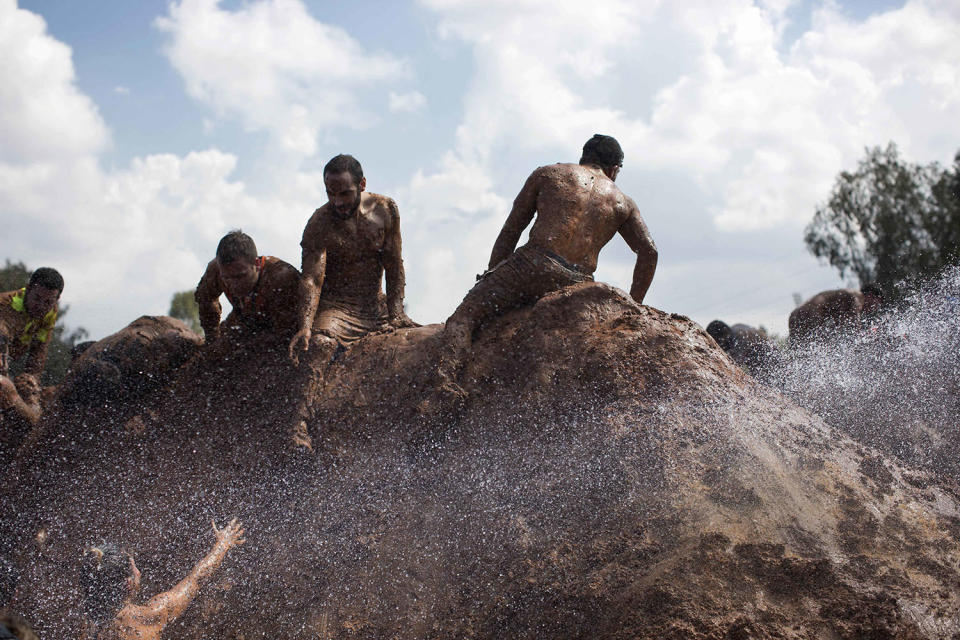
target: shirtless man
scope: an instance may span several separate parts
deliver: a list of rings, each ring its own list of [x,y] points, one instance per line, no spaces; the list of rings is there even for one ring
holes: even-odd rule
[[[818,333],[835,332],[859,325],[863,319],[879,310],[883,299],[882,290],[876,285],[871,284],[863,287],[858,291],[847,289],[832,290],[819,293],[796,308],[789,316],[789,332],[791,345],[799,345],[816,338]]]
[[[634,201],[622,193],[614,182],[622,166],[623,152],[615,138],[598,134],[585,143],[579,164],[556,164],[538,168],[529,177],[514,202],[513,207],[493,247],[488,269],[446,322],[444,334],[448,346],[440,365],[440,385],[459,395],[463,392],[453,381],[465,353],[471,347],[472,333],[484,320],[535,300],[548,293],[579,282],[592,281],[600,250],[618,232],[637,255],[630,295],[638,304],[642,302],[653,279],[658,257],[657,249]],[[537,214],[526,245],[515,250],[519,237]]]
[[[26,355],[24,372],[39,377],[43,371],[49,342],[57,319],[58,301],[64,287],[63,277],[53,268],[41,267],[32,273],[27,286],[23,289],[0,293],[0,376],[8,376],[10,362]]]
[[[298,362],[300,352],[307,351],[312,344],[332,353],[338,344],[345,346],[372,332],[389,329],[418,326],[407,317],[403,309],[405,279],[401,250],[400,220],[396,203],[389,197],[366,192],[366,182],[360,163],[350,155],[337,155],[324,168],[324,181],[329,201],[313,213],[305,228],[302,239],[302,271],[299,287],[299,329],[290,342],[289,355],[294,364]],[[386,274],[386,300],[380,284]]]
[[[205,335],[205,344],[210,345],[220,339],[223,330],[269,331],[287,339],[297,330],[296,299],[299,283],[299,273],[296,268],[282,260],[271,256],[258,256],[256,245],[251,237],[239,230],[234,230],[222,238],[218,245],[215,259],[210,262],[195,291],[195,299],[199,308],[199,316]],[[234,307],[222,326],[220,323],[221,311],[220,294],[224,294]]]
[[[224,529],[218,530],[214,522],[212,527],[217,540],[213,548],[192,570],[187,577],[171,589],[152,598],[142,605],[133,604],[133,599],[139,591],[141,575],[131,555],[112,547],[92,547],[87,550],[81,580],[84,596],[84,608],[90,628],[85,637],[98,640],[158,640],[164,628],[182,614],[195,597],[201,584],[221,565],[229,549],[244,543],[243,529],[235,518]]]

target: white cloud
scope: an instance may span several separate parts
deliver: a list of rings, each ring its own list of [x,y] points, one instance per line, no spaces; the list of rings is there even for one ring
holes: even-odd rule
[[[93,102],[77,90],[70,48],[46,34],[46,24],[40,16],[18,8],[15,0],[0,0],[0,92],[0,163],[42,163],[56,158],[77,157],[103,150],[109,142],[109,134]]]
[[[113,88],[114,93],[125,96],[130,94],[131,90],[127,87],[120,85],[118,85]]]
[[[412,91],[400,94],[390,91],[388,98],[388,107],[391,112],[407,112],[414,113],[422,110],[426,105],[426,99],[424,95],[417,91]]]
[[[343,29],[322,23],[311,16],[301,0],[261,0],[245,3],[235,11],[220,9],[220,0],[184,0],[169,3],[169,14],[157,20],[155,25],[169,37],[164,53],[184,79],[188,93],[223,117],[235,118],[251,130],[267,130],[284,150],[308,156],[316,152],[318,136],[334,127],[366,127],[375,116],[357,96],[361,90],[409,77],[407,64],[389,54],[369,53]]]

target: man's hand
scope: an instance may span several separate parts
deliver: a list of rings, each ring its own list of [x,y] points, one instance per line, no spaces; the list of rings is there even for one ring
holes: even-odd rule
[[[244,530],[236,518],[233,518],[226,527],[222,529],[218,529],[215,521],[211,520],[213,531],[217,539],[218,545],[223,545],[226,549],[243,544],[246,538],[243,538]]]
[[[404,312],[401,312],[389,318],[388,323],[393,329],[398,329],[416,327],[422,326],[420,324],[415,322],[407,316]]]
[[[311,330],[308,328],[301,328],[293,337],[289,345],[289,357],[295,366],[299,364],[299,351],[305,352],[309,349],[309,345],[311,336]]]
[[[4,375],[0,375],[0,408],[6,409],[11,407],[19,394],[12,380],[8,377]]]

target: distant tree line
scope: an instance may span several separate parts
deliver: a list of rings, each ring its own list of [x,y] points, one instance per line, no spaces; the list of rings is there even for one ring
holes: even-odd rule
[[[891,142],[885,147],[869,148],[855,171],[839,173],[828,201],[817,208],[812,221],[805,230],[804,240],[810,252],[826,260],[840,272],[841,277],[855,275],[861,284],[874,283],[880,286],[888,300],[899,300],[920,283],[936,276],[949,266],[960,264],[960,151],[956,154],[953,166],[945,169],[935,162],[927,165],[909,163],[900,157],[896,145]]]
[[[82,327],[69,332],[63,321],[69,309],[68,305],[60,305],[56,324],[51,336],[47,354],[46,368],[41,378],[41,384],[45,386],[57,384],[61,381],[68,371],[71,360],[71,349],[87,337],[89,333]],[[23,288],[28,284],[30,275],[32,271],[22,262],[13,263],[7,258],[5,264],[0,270],[0,292],[4,292]],[[22,372],[22,363],[15,363],[11,368],[11,374],[15,376]]]

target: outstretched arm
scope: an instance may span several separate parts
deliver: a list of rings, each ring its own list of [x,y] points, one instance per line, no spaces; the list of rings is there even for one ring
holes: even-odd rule
[[[187,577],[170,590],[154,597],[137,610],[139,621],[142,625],[163,627],[181,615],[197,594],[200,584],[208,578],[222,563],[229,549],[245,542],[243,535],[244,531],[235,517],[224,529],[218,530],[214,522],[212,528],[218,540],[213,548],[193,569]]]
[[[638,303],[642,303],[654,276],[658,259],[658,251],[642,218],[636,205],[631,199],[627,198],[626,204],[630,210],[630,214],[620,228],[619,232],[637,256],[630,293],[631,297]]]
[[[541,169],[537,169],[529,177],[518,195],[514,201],[512,209],[494,245],[488,268],[492,269],[512,254],[522,233],[532,220],[535,213],[539,189]]]
[[[289,357],[296,365],[299,360],[298,351],[308,351],[311,332],[325,276],[326,256],[326,250],[316,250],[304,248],[298,296],[299,302],[298,310],[299,328],[291,340],[289,347]]]
[[[219,276],[219,268],[216,260],[211,260],[208,265],[195,291],[194,297],[198,307],[198,313],[201,325],[204,331],[205,343],[210,344],[220,338],[220,322],[222,310],[219,298],[223,291]]]
[[[383,261],[386,283],[387,311],[390,325],[395,328],[413,327],[418,325],[407,316],[403,309],[405,282],[405,275],[402,257],[402,245],[398,207],[392,199],[388,201],[389,214],[388,227],[383,252]]]

